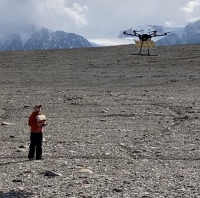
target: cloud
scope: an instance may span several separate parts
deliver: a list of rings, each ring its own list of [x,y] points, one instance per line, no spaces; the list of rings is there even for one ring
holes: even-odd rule
[[[37,0],[38,8],[39,8],[38,11],[36,10],[38,13],[38,15],[46,24],[50,18],[51,22],[59,24],[59,21],[66,24],[67,26],[66,22],[70,19],[74,22],[76,27],[81,27],[87,25],[87,17],[86,17],[88,10],[87,6],[82,6],[77,3],[73,3],[70,8],[68,5],[67,5],[65,0]]]
[[[168,26],[172,26],[176,25],[176,23],[172,21],[166,21],[164,24]]]
[[[198,0],[195,0],[191,1],[185,5],[185,6],[181,8],[183,12],[184,10],[186,17],[188,21],[194,21],[199,19],[200,17],[199,9],[200,7],[200,1]]]
[[[200,2],[196,0],[197,1],[191,1],[187,4],[186,5],[186,6],[181,9],[183,10],[190,15],[191,15],[194,10],[196,7],[200,7]]]
[[[78,3],[72,2],[74,3],[67,3],[70,1],[64,0],[27,0],[29,1],[19,0],[15,1],[11,0],[0,0],[0,27],[6,34],[9,32],[20,32],[30,30],[30,31],[37,27],[41,28],[42,27],[48,28],[52,30],[60,30],[69,31],[72,29],[81,28],[88,25],[88,21],[87,17],[88,13],[88,8],[86,5],[82,5]]]
[[[88,7],[86,6],[81,7],[79,4],[75,3],[74,3],[72,8],[73,9],[69,10],[69,14],[70,18],[74,19],[77,27],[79,27],[84,26],[88,24],[85,14],[86,14],[87,11],[88,13]]]

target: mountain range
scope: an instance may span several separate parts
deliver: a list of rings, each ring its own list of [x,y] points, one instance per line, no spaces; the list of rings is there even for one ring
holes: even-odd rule
[[[88,40],[81,36],[77,35],[73,33],[67,33],[63,31],[58,31],[54,32],[47,29],[47,28],[43,28],[39,31],[34,33],[24,40],[19,34],[15,34],[9,35],[7,37],[0,40],[0,51],[13,50],[31,50],[52,49],[58,49],[79,48],[92,47],[92,45]]]
[[[32,33],[31,35],[24,37],[18,34],[7,35],[5,38],[0,39],[0,51],[23,50],[31,50],[54,49],[63,49],[76,48],[95,47],[99,46],[94,43],[90,42],[85,38],[79,35],[72,33],[67,33],[63,31],[57,31],[53,32],[46,28],[42,28],[40,31]],[[157,46],[177,45],[186,44],[200,44],[200,20],[193,22],[187,24],[184,28],[183,26],[179,27],[168,27],[156,25],[148,25],[148,28],[155,30],[157,30],[159,34],[163,34],[165,32],[172,32],[166,36],[162,37],[154,37]],[[137,38],[124,35],[122,30],[118,38],[129,39],[137,39]],[[132,33],[134,29],[130,28],[130,29],[126,30],[127,33]],[[145,26],[141,29],[145,30]],[[144,32],[148,32],[150,30],[147,30]],[[146,28],[147,29],[147,25]]]
[[[200,44],[200,20],[197,21],[189,23],[184,27],[185,26],[177,27],[172,27],[174,26],[168,27],[156,25],[148,25],[151,29],[159,31],[158,32],[158,34],[162,34],[165,32],[172,32],[166,36],[162,37],[154,37],[158,39],[156,40],[155,41],[157,46],[179,45],[186,44]],[[124,36],[122,31],[118,37],[121,38],[125,38],[130,39],[130,37]],[[127,33],[132,33],[133,28],[126,30]]]
[[[199,21],[188,23],[185,27],[179,28],[180,29],[174,31],[168,35],[157,41],[156,40],[156,45],[165,45],[163,46],[169,45],[173,45],[190,44],[200,44],[200,20],[197,20]],[[163,30],[165,30],[165,27],[163,27]],[[173,28],[171,29],[173,30]]]

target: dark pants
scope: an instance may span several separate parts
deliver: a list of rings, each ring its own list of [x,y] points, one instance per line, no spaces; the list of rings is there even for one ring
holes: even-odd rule
[[[35,149],[36,151],[36,159],[41,159],[42,157],[42,147],[43,133],[35,133],[31,132],[30,140],[31,140],[30,146],[29,149],[29,153],[28,158],[30,159],[34,158],[35,154]]]

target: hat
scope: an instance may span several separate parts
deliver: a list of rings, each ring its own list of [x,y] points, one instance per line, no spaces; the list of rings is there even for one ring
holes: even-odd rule
[[[34,109],[38,108],[36,107],[41,107],[43,105],[35,105]]]

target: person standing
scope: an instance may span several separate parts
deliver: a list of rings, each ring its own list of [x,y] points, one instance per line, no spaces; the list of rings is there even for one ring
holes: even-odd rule
[[[35,153],[36,150],[36,160],[38,160],[42,159],[42,149],[43,133],[43,129],[46,124],[46,119],[42,120],[39,120],[38,117],[40,115],[42,115],[41,110],[41,105],[36,105],[34,108],[34,110],[30,116],[28,121],[28,125],[31,127],[30,132],[30,139],[31,143],[30,144],[28,158],[31,159],[29,160],[34,159]],[[43,117],[45,118],[44,114]]]

